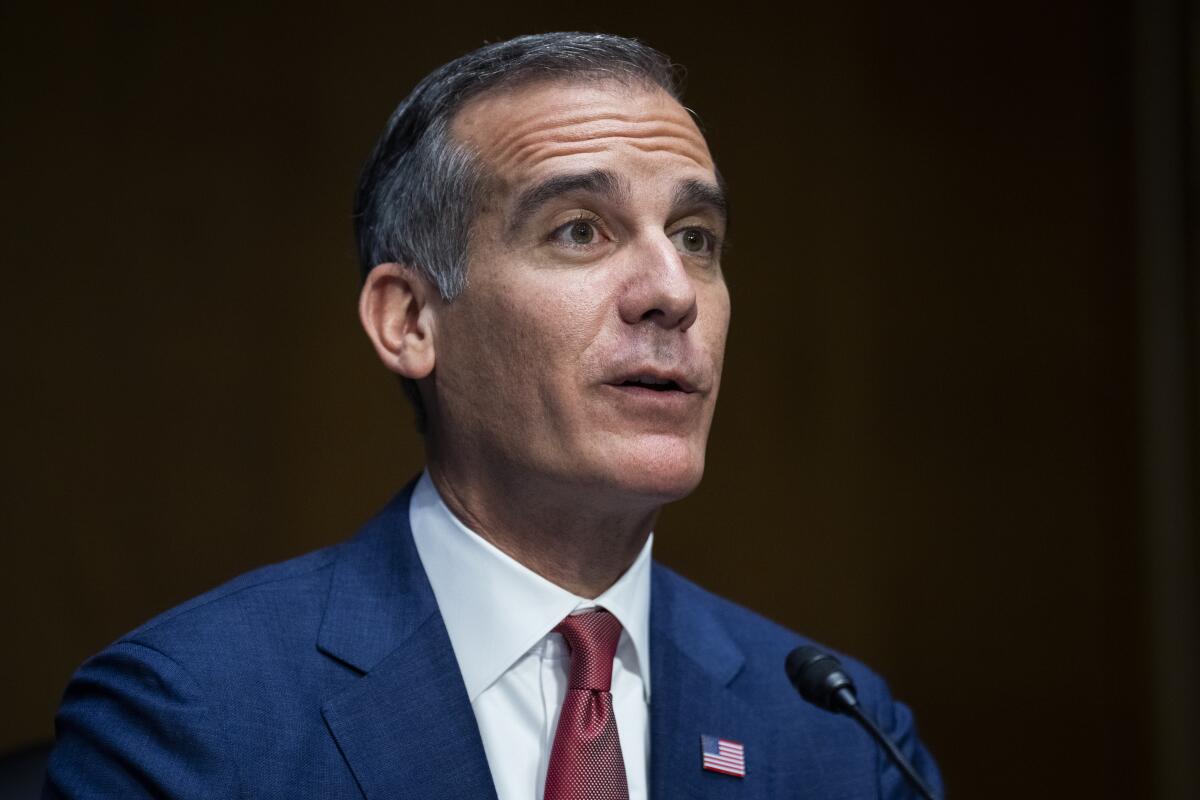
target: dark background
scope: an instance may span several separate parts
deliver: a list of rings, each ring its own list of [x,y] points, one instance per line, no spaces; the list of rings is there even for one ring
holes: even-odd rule
[[[1196,61],[1196,15],[1180,3],[1000,2],[917,4],[859,0],[790,11],[585,4],[573,9],[469,3],[305,11],[290,3],[239,11],[110,2],[68,12],[3,4],[0,40],[4,410],[0,600],[4,621],[0,752],[52,736],[52,710],[78,662],[153,614],[251,567],[344,539],[422,465],[420,444],[394,379],[378,365],[358,324],[349,202],[357,171],[394,106],[429,69],[488,40],[552,28],[603,30],[641,37],[689,67],[688,104],[700,113],[733,194],[734,239],[725,264],[735,310],[707,477],[697,494],[663,514],[655,549],[662,560],[705,585],[873,664],[912,707],[954,797],[1197,797],[1196,429]]]

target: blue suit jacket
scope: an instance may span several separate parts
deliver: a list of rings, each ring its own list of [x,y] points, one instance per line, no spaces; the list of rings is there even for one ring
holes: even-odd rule
[[[49,764],[47,797],[288,798],[424,799],[496,797],[473,713],[440,613],[410,536],[407,489],[348,542],[242,576],[149,622],[82,665],[67,689],[56,720],[58,740]],[[804,639],[654,565],[651,608],[651,790],[654,798],[908,798],[910,792],[870,738],[850,720],[812,708],[798,697],[784,675],[784,656]],[[918,742],[908,709],[892,700],[882,680],[852,660],[845,661],[865,706],[938,790],[937,768]],[[747,775],[737,778],[701,770],[700,735],[705,733],[745,744]]]

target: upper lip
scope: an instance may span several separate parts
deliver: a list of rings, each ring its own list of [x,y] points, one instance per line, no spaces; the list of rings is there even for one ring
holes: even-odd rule
[[[650,367],[642,367],[622,371],[615,377],[607,382],[611,385],[619,386],[626,383],[637,382],[650,382],[657,383],[672,382],[682,391],[689,393],[697,391],[696,384],[680,371]]]

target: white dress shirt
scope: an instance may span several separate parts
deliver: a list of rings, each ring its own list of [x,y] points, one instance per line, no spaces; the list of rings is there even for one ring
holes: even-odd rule
[[[605,592],[593,600],[579,597],[534,573],[467,528],[446,506],[426,472],[415,487],[410,504],[410,520],[414,541],[443,618],[477,722],[499,800],[541,800],[557,722],[567,688],[570,652],[562,636],[551,631],[566,616],[599,606],[614,614],[623,626],[614,663],[612,681],[613,705],[628,782],[630,800],[647,800],[649,755],[649,619],[652,534],[632,566]]]

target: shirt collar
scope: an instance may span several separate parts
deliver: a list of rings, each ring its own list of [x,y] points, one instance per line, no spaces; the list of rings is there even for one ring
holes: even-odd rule
[[[414,489],[410,504],[410,524],[418,555],[428,576],[472,703],[522,656],[571,612],[599,605],[615,615],[623,627],[622,639],[632,644],[636,662],[625,667],[639,672],[647,702],[650,690],[649,627],[652,533],[634,563],[612,586],[594,600],[579,597],[533,572],[466,527],[446,506],[426,471]],[[618,658],[626,648],[618,647]]]

